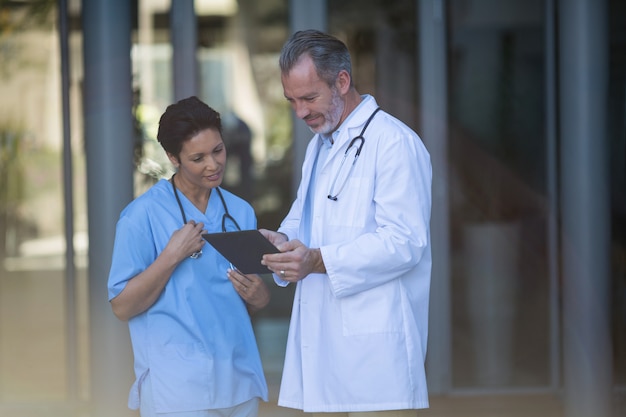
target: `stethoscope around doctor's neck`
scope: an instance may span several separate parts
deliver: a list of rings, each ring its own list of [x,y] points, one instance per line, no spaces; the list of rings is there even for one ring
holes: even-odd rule
[[[215,187],[223,207],[224,212],[221,223],[222,233],[227,231],[226,225],[229,220],[238,230],[242,230],[241,229],[237,222],[230,214],[226,203],[222,193],[219,187]],[[183,224],[187,224],[187,219],[176,187],[174,178],[175,174],[171,178],[170,182],[171,182],[174,194],[180,210],[183,221]],[[202,250],[194,253],[189,257],[195,259],[202,255]]]
[[[344,153],[344,154],[339,166],[338,171],[331,185],[327,198],[332,201],[337,201],[339,193],[343,190],[358,158],[362,150],[365,140],[363,136],[368,126],[376,114],[380,110],[379,106],[369,117],[359,135],[355,137],[350,141],[348,146]],[[341,172],[350,150],[350,149],[356,146],[356,152],[351,165],[349,166],[348,171],[343,179],[339,188],[336,192],[332,192],[335,188],[337,181],[340,177]]]

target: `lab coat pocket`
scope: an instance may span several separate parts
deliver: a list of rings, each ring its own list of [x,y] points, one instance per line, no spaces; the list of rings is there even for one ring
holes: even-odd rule
[[[364,228],[368,208],[371,203],[372,197],[371,179],[364,177],[348,177],[346,183],[337,196],[337,201],[328,200],[333,209],[331,215],[327,216],[328,225],[344,227],[342,226]]]
[[[380,333],[398,333],[403,331],[403,327],[401,305],[400,289],[397,279],[372,289],[340,299],[343,324],[343,332],[344,336],[350,336]]]

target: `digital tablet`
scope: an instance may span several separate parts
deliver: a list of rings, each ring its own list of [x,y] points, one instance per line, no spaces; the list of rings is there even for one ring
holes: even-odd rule
[[[210,244],[232,264],[240,271],[245,274],[260,274],[273,273],[267,267],[261,264],[262,255],[270,253],[279,253],[278,249],[257,230],[245,230],[239,231],[216,233],[207,233],[202,235],[206,241]]]

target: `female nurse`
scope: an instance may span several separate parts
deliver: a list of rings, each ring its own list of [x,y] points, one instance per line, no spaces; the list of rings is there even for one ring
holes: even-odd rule
[[[270,297],[268,288],[258,275],[242,275],[203,239],[202,233],[256,228],[256,217],[250,204],[220,187],[225,171],[226,153],[219,114],[194,96],[168,106],[161,118],[157,138],[177,172],[168,180],[162,179],[126,207],[118,220],[108,285],[108,293],[113,312],[121,320],[128,321],[134,356],[135,381],[130,390],[128,406],[132,409],[139,409],[142,417],[168,417],[257,416],[259,400],[267,401],[267,388],[249,314],[266,306]]]

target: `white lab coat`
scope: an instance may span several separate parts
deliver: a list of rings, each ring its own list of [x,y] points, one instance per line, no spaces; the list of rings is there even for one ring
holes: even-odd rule
[[[326,198],[350,139],[359,134],[367,119],[378,106],[373,97],[366,95],[359,106],[340,127],[329,155],[321,169],[312,201],[314,210],[309,247],[320,247],[328,274],[312,274],[297,283],[278,404],[311,412],[336,412],[428,408],[428,399],[424,365],[427,342],[428,306],[431,271],[430,223],[432,170],[429,155],[420,138],[404,124],[389,114],[379,111],[365,132],[365,144],[346,185],[335,202]],[[292,239],[302,238],[301,217],[319,139],[317,134],[308,145],[297,197],[279,230]],[[275,276],[278,285],[287,284]],[[351,156],[345,163],[352,163]]]

